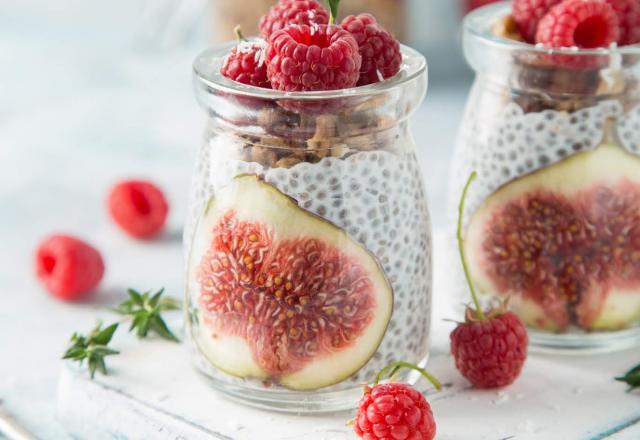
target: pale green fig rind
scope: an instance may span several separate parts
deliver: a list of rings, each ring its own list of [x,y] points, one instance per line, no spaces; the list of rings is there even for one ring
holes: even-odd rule
[[[628,328],[633,323],[640,322],[640,295],[638,291],[630,292],[620,289],[613,288],[605,300],[602,310],[595,320],[590,325],[589,329],[595,331],[620,330]]]

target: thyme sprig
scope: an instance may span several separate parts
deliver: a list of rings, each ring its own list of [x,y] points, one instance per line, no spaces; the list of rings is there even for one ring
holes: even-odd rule
[[[179,340],[171,331],[165,322],[161,314],[162,312],[180,309],[180,303],[176,300],[172,298],[162,296],[164,292],[164,287],[152,295],[151,291],[141,293],[133,289],[128,289],[129,298],[118,305],[113,311],[125,316],[129,316],[133,318],[129,330],[131,333],[135,328],[138,338],[145,338],[150,332],[154,332],[161,337],[168,340],[179,342]]]
[[[119,324],[117,323],[112,324],[105,328],[101,328],[103,323],[99,322],[87,336],[74,332],[70,340],[70,345],[63,355],[63,359],[68,359],[79,362],[81,366],[86,359],[91,379],[93,379],[97,370],[107,376],[107,369],[104,357],[119,354],[119,352],[108,347],[109,344]]]
[[[640,364],[630,370],[623,376],[614,378],[616,380],[625,383],[629,385],[629,391],[632,391],[640,387]]]

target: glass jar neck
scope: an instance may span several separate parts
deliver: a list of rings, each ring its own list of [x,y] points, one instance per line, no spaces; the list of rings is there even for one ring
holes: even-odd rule
[[[418,52],[403,46],[403,64],[399,73],[392,78],[373,85],[325,92],[284,92],[247,86],[232,81],[220,75],[220,66],[232,43],[203,52],[194,63],[194,84],[197,99],[210,118],[212,126],[247,136],[264,137],[281,137],[287,142],[305,142],[329,139],[335,142],[345,138],[356,138],[360,136],[374,136],[400,125],[411,115],[424,99],[427,85],[426,60]]]
[[[507,87],[516,93],[545,95],[557,99],[604,98],[631,92],[635,93],[640,76],[640,46],[615,47],[604,49],[550,49],[513,40],[496,35],[493,30],[495,25],[510,14],[511,5],[502,3],[480,9],[466,17],[464,25],[463,43],[466,59],[481,80]]]

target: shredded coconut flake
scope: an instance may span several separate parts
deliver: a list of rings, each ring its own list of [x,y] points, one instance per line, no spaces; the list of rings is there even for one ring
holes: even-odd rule
[[[378,79],[380,82],[384,81],[384,78],[382,74],[379,69],[376,69],[376,74],[378,78]]]
[[[530,433],[535,433],[537,430],[535,423],[531,420],[526,420],[519,423],[516,428],[519,432]]]
[[[265,64],[266,56],[266,48],[260,48],[256,51],[255,56],[255,60],[257,64],[258,68]]]
[[[573,389],[573,393],[577,395],[579,395],[583,394],[584,390],[582,387],[577,387]]]
[[[244,429],[244,427],[239,421],[235,419],[232,419],[227,422],[227,424],[228,428],[234,431],[238,431]]]
[[[500,405],[508,402],[512,399],[511,398],[509,394],[503,391],[499,391],[497,394],[497,398],[492,400],[493,405]]]
[[[255,39],[257,40],[245,41],[240,42],[237,46],[237,51],[243,54],[248,54],[254,51],[255,48],[262,49],[266,49],[267,45],[266,41],[262,39]]]
[[[248,54],[252,52],[254,48],[254,43],[249,41],[243,41],[239,43],[237,47],[237,51],[243,54]]]

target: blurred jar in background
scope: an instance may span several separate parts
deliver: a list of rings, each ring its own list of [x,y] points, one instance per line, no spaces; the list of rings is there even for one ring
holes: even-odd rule
[[[463,0],[464,5],[463,10],[465,14],[483,6],[493,3],[495,3],[503,0]]]
[[[233,28],[240,24],[245,35],[258,35],[258,20],[275,4],[277,0],[210,0],[211,10],[213,21],[212,39],[216,42],[228,41],[234,38]],[[340,19],[348,15],[366,12],[371,13],[388,30],[403,42],[407,36],[407,0],[348,0],[340,3]]]

